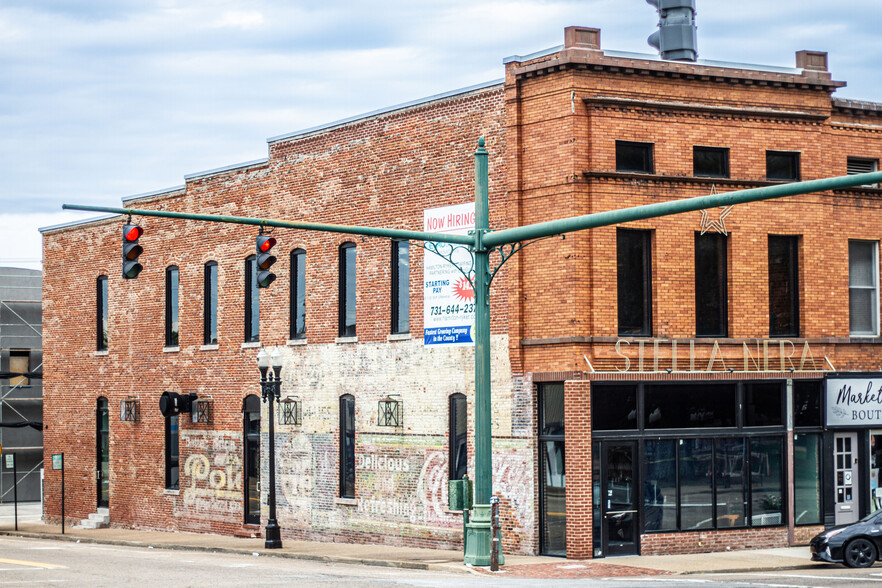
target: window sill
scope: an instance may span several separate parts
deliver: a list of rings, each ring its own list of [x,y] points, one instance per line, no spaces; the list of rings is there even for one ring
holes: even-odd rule
[[[178,489],[172,489],[166,488],[163,493],[166,495],[179,496],[180,494],[180,490]]]
[[[340,344],[350,344],[357,343],[358,341],[357,335],[353,337],[339,337],[335,339],[335,343]]]
[[[337,497],[334,501],[335,505],[348,506],[358,506],[359,501],[355,498],[345,498]]]
[[[286,345],[289,346],[303,346],[307,345],[307,339],[303,338],[304,339],[291,339],[287,340]]]
[[[211,351],[220,349],[218,344],[210,344],[208,345],[204,345],[200,346],[199,350],[202,351]]]
[[[109,356],[109,350],[100,350],[94,352],[94,356],[97,357]]]
[[[241,348],[244,349],[256,348],[260,348],[261,344],[259,341],[257,342],[244,342],[241,344]]]
[[[163,353],[175,353],[180,352],[180,347],[178,346],[166,346],[168,347],[163,347]]]
[[[391,334],[387,335],[387,341],[399,341],[412,340],[412,335],[409,333],[402,333],[398,334]]]

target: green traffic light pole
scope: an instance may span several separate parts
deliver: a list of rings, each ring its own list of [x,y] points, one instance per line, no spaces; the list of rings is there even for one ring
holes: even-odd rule
[[[490,565],[491,539],[492,456],[491,435],[490,336],[489,291],[492,279],[505,261],[525,246],[537,240],[576,231],[705,209],[882,182],[882,172],[877,172],[776,185],[652,204],[561,219],[496,231],[489,230],[489,192],[488,155],[482,137],[475,153],[475,231],[468,236],[390,229],[175,212],[74,205],[63,204],[64,209],[251,225],[288,228],[421,241],[424,248],[442,256],[458,267],[472,282],[476,296],[475,327],[475,494],[474,513],[467,532],[465,562],[482,566]],[[467,269],[452,260],[453,250],[465,248],[471,253],[471,266]],[[494,252],[500,256],[500,262],[491,270],[490,255]]]

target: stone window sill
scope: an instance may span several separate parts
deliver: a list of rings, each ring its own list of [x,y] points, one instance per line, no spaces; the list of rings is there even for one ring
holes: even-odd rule
[[[387,341],[403,341],[412,339],[412,335],[409,333],[403,333],[399,334],[391,334],[387,335]]]
[[[175,353],[180,352],[180,347],[178,346],[166,346],[168,347],[163,347],[163,353]]]
[[[356,335],[355,337],[339,337],[335,339],[335,343],[340,344],[351,344],[358,343],[358,339]]]
[[[241,344],[241,348],[244,349],[256,348],[260,348],[261,344],[259,341],[257,342],[244,342]]]
[[[165,495],[179,496],[180,494],[180,490],[178,489],[169,489],[167,488],[163,490]]]
[[[307,339],[303,338],[305,339],[295,339],[287,340],[286,344],[289,346],[303,346],[307,345]]]
[[[358,506],[358,499],[352,498],[345,498],[337,497],[334,501],[335,505],[348,506]]]
[[[211,351],[220,349],[218,344],[209,344],[207,345],[203,345],[199,347],[200,351]]]
[[[94,352],[94,356],[97,357],[101,357],[108,356],[109,354],[109,350],[100,350]]]

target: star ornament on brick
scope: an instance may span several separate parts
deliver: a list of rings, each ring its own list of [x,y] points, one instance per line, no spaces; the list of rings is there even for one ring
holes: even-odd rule
[[[728,235],[725,223],[725,219],[731,212],[734,206],[731,205],[727,207],[723,206],[718,207],[721,209],[716,219],[712,219],[707,209],[700,210],[701,215],[700,230],[702,235],[712,230],[727,236]],[[717,193],[714,184],[710,195],[714,195]]]

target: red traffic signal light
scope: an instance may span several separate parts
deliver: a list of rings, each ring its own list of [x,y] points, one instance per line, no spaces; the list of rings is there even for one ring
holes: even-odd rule
[[[124,279],[135,279],[144,267],[138,262],[138,258],[143,251],[143,247],[138,244],[138,240],[143,233],[143,229],[137,225],[124,224],[123,229],[122,251],[123,259],[123,266],[122,271]]]
[[[257,275],[256,280],[258,288],[266,288],[276,279],[276,275],[268,270],[278,259],[269,252],[275,246],[276,242],[275,238],[263,235],[258,235],[256,239],[256,247],[257,257],[256,255]]]

